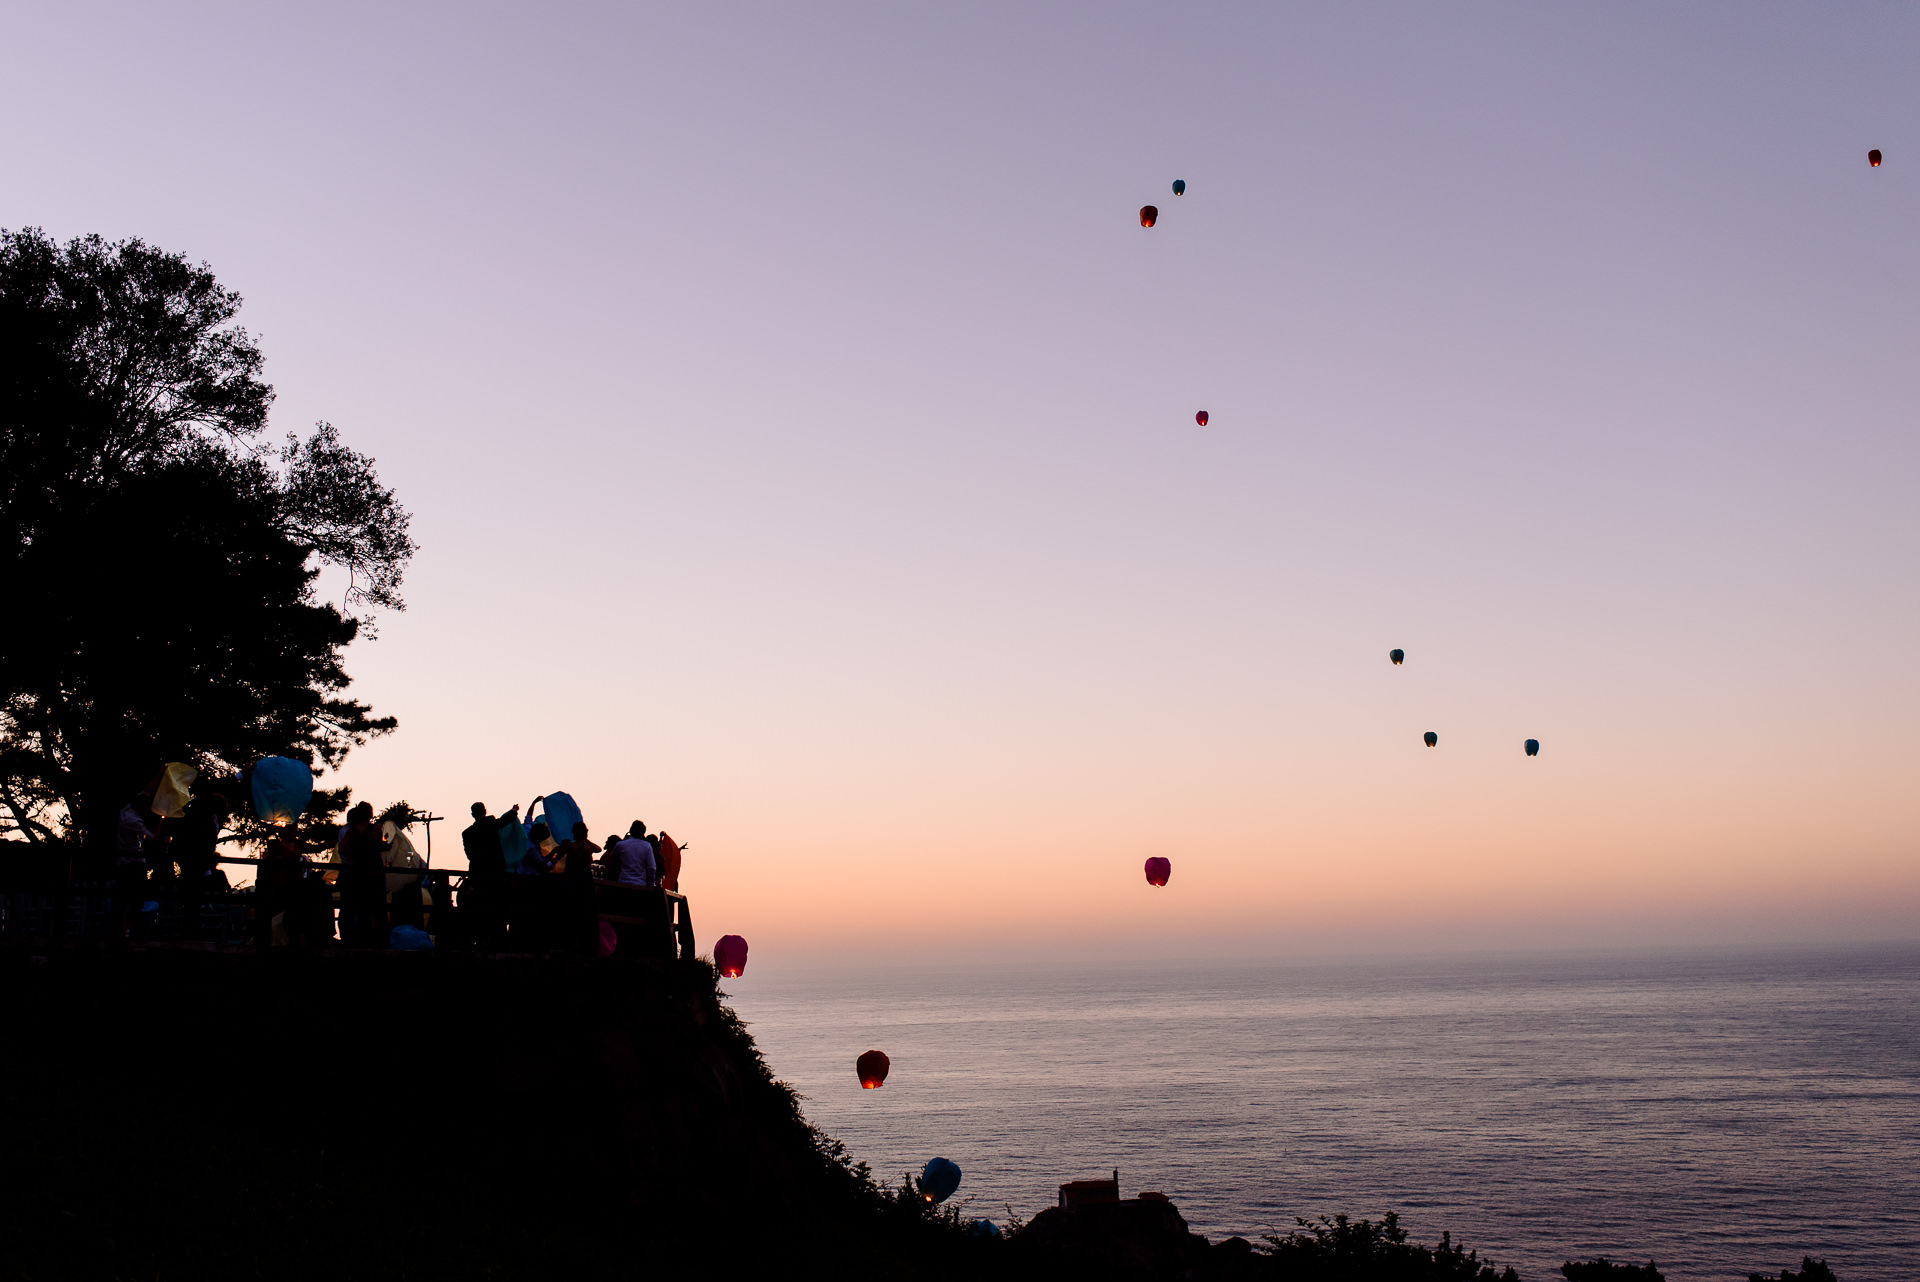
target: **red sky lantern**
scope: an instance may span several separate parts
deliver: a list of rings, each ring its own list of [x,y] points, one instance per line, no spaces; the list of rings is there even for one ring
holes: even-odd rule
[[[723,937],[714,945],[714,962],[723,977],[739,977],[743,972],[748,958],[748,944],[741,936],[728,935]]]
[[[1209,415],[1207,411],[1201,410],[1196,413],[1195,420],[1198,425],[1203,427],[1207,425],[1209,421]]]
[[[1170,878],[1171,866],[1168,858],[1155,856],[1146,860],[1144,868],[1146,879],[1151,886],[1164,887]]]
[[[1870,167],[1879,167],[1882,162],[1882,154],[1879,149],[1871,149],[1868,154]]]
[[[890,1061],[887,1055],[880,1051],[871,1049],[859,1056],[856,1062],[856,1070],[863,1089],[878,1089],[883,1085],[890,1068]]]
[[[1140,211],[1140,223],[1143,228],[1152,228],[1157,220],[1158,212],[1156,206],[1148,205],[1142,207]]]

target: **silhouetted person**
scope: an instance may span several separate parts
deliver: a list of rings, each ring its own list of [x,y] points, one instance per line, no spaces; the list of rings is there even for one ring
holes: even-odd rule
[[[405,806],[396,805],[380,818],[377,824],[381,844],[383,865],[389,870],[386,878],[389,926],[405,925],[418,929],[424,926],[423,884],[421,876],[408,877],[392,870],[421,869],[424,863],[404,830],[413,817]]]
[[[615,845],[614,850],[619,855],[618,870],[615,880],[627,885],[650,886],[656,883],[657,865],[654,846],[647,837],[644,823],[637,820],[631,825],[628,836]]]
[[[349,812],[347,830],[340,844],[342,868],[339,879],[341,897],[342,941],[351,945],[363,947],[382,947],[386,941],[385,921],[386,913],[385,871],[379,834],[373,824],[372,807],[361,802]]]
[[[474,802],[470,808],[474,822],[461,833],[469,868],[460,890],[459,905],[476,947],[482,951],[502,951],[506,944],[508,888],[504,853],[500,841],[500,830],[514,819],[490,817],[483,802]]]
[[[542,821],[533,823],[528,830],[528,847],[520,862],[519,873],[539,875],[552,871],[559,844],[553,840],[548,824]]]
[[[589,958],[597,956],[599,946],[598,915],[592,857],[602,849],[590,840],[588,826],[583,822],[574,823],[572,838],[559,846],[562,853],[561,875],[566,886],[566,917],[572,924],[571,934],[581,955]]]
[[[110,935],[116,942],[127,937],[130,922],[140,923],[147,890],[149,848],[154,844],[154,833],[148,822],[151,812],[151,794],[140,793],[129,799],[119,812],[116,835],[115,858],[115,886],[110,919]]]
[[[226,798],[218,793],[203,793],[192,800],[171,830],[171,860],[177,865],[183,899],[183,932],[189,938],[198,934],[201,909],[205,901],[218,895],[223,897],[227,886],[223,876],[216,878],[218,867],[217,841],[230,813]]]
[[[288,942],[297,946],[305,943],[312,924],[304,919],[301,885],[308,862],[293,840],[289,830],[281,826],[268,840],[257,872],[254,901],[256,947],[265,952],[272,946],[274,918],[279,917]]]

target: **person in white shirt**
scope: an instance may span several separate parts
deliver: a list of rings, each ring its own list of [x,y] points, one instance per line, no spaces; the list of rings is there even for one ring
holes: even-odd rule
[[[645,886],[652,886],[657,878],[657,860],[653,843],[647,839],[644,823],[636,820],[631,826],[627,837],[614,845],[613,851],[618,857],[618,880],[621,884]]]

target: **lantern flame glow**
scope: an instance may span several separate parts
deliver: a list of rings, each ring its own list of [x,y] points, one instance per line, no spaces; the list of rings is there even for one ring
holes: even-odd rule
[[[885,1053],[871,1049],[858,1057],[856,1064],[856,1071],[863,1089],[878,1089],[883,1085],[890,1068],[890,1060]]]
[[[732,978],[742,975],[747,962],[748,945],[744,938],[736,935],[728,935],[722,937],[714,946],[714,962],[722,976]]]

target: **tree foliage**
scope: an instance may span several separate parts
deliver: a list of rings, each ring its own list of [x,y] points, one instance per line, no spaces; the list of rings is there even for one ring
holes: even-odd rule
[[[1664,1276],[1651,1259],[1643,1266],[1612,1262],[1605,1255],[1590,1261],[1565,1261],[1559,1271],[1570,1282],[1664,1282]]]
[[[1379,1224],[1366,1219],[1352,1220],[1343,1215],[1311,1221],[1296,1219],[1296,1229],[1284,1237],[1267,1235],[1265,1251],[1273,1267],[1262,1275],[1313,1282],[1322,1279],[1349,1279],[1385,1282],[1518,1282],[1518,1275],[1511,1267],[1501,1270],[1477,1258],[1477,1253],[1452,1243],[1450,1233],[1444,1233],[1440,1243],[1430,1248],[1410,1241],[1395,1212],[1388,1211]]]
[[[1779,1276],[1779,1282],[1837,1282],[1836,1276],[1824,1259],[1816,1260],[1809,1256],[1803,1256],[1801,1271],[1797,1272],[1790,1269],[1783,1269]],[[1772,1282],[1762,1273],[1749,1273],[1749,1282]]]
[[[94,235],[61,245],[31,228],[0,237],[0,555],[16,608],[0,642],[0,825],[36,841],[103,831],[120,803],[165,758],[221,771],[276,751],[326,766],[396,723],[346,695],[343,654],[375,609],[402,609],[401,578],[414,549],[408,515],[365,457],[349,449],[329,423],[272,451],[260,442],[272,398],[258,345],[233,322],[242,301],[204,267],[132,239],[111,244]],[[350,585],[342,607],[318,600],[314,583],[325,565],[347,570]]]

